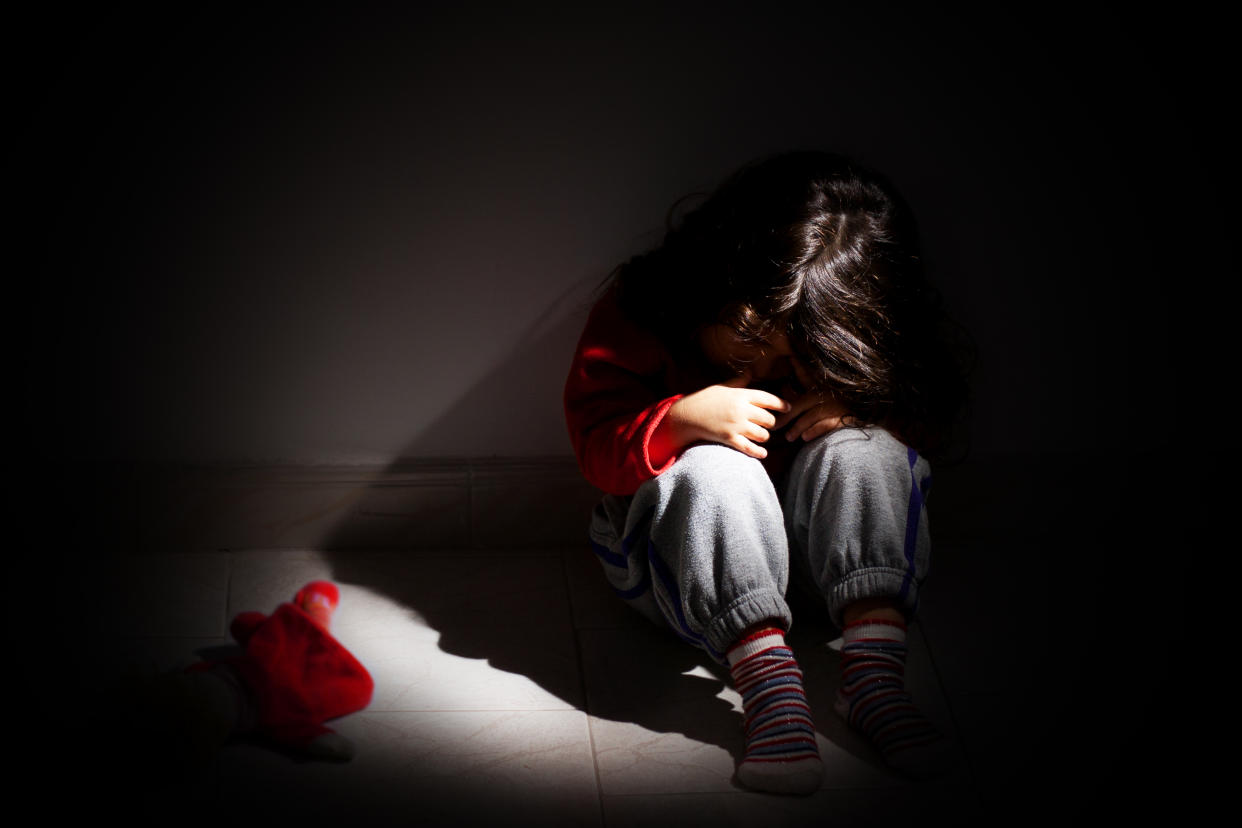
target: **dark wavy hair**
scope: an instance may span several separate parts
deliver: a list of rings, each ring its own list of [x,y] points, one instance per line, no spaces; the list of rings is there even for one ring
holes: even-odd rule
[[[839,155],[808,151],[777,155],[741,168],[697,208],[669,225],[662,245],[621,265],[613,274],[623,312],[661,338],[676,354],[693,350],[698,331],[711,324],[725,324],[744,340],[758,343],[781,328],[820,389],[838,397],[859,423],[883,424],[919,451],[941,456],[953,440],[968,393],[967,375],[974,351],[967,335],[944,313],[940,295],[926,279],[913,216],[901,196],[883,177]]]

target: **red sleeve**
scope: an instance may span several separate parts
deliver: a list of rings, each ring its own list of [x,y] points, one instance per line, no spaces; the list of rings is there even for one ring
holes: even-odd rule
[[[565,389],[564,404],[570,437],[582,472],[591,484],[611,494],[630,495],[645,481],[655,477],[671,465],[677,456],[667,435],[666,417],[669,407],[683,395],[672,393],[666,380],[671,366],[667,351],[653,335],[635,326],[622,315],[611,292],[596,303],[577,346]]]

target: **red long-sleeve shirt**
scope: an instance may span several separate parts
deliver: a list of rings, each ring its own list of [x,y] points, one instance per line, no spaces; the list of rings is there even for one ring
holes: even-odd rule
[[[711,382],[691,366],[677,363],[661,340],[627,318],[618,305],[615,288],[608,291],[592,309],[576,350],[564,391],[564,405],[570,437],[581,469],[589,483],[613,495],[632,495],[642,483],[660,474],[675,461],[677,453],[668,434],[667,413],[672,404],[686,394],[705,388]],[[765,464],[771,473],[788,452],[771,450],[785,447],[783,436],[769,441],[769,457]]]
[[[611,494],[631,495],[641,483],[658,475],[676,459],[672,445],[662,429],[669,407],[689,389],[674,390],[674,364],[666,348],[653,334],[640,328],[625,317],[617,303],[615,289],[609,289],[592,310],[578,344],[563,394],[568,431],[582,472],[591,484]]]

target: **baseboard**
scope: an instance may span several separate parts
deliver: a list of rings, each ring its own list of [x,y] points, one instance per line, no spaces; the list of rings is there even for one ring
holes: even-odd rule
[[[414,460],[383,467],[132,464],[60,464],[40,469],[25,491],[28,500],[19,519],[29,541],[60,553],[76,547],[85,553],[166,554],[270,548],[441,550],[560,547],[584,544],[590,511],[602,493],[584,481],[571,457]],[[1100,516],[1120,514],[1137,473],[1131,457],[1015,453],[974,459],[953,467],[935,470],[928,503],[935,541],[1003,540],[1008,537],[1054,537],[1108,528]]]
[[[584,544],[590,510],[602,494],[584,481],[572,458],[486,459],[410,461],[383,467],[138,464],[72,464],[58,467],[39,487],[36,523],[45,527],[30,533],[57,545],[69,543],[121,554],[166,554],[276,548],[407,550],[453,550],[550,547]]]

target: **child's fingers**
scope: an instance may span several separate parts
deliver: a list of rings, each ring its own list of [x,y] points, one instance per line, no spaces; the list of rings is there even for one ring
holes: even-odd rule
[[[786,434],[789,440],[795,439],[795,431],[799,433],[809,425],[809,421],[807,417],[807,412],[820,404],[817,398],[804,396],[793,401],[789,409],[778,417],[777,428],[782,428],[791,423],[795,423]]]
[[[776,427],[778,418],[768,410],[763,408],[755,407],[749,412],[748,420],[757,425],[770,429]]]
[[[800,396],[791,401],[780,418],[780,423],[778,427],[782,427],[786,424],[793,421],[801,415],[814,408],[825,404],[823,396],[817,393],[808,393]]]
[[[844,413],[836,404],[820,404],[804,412],[788,430],[786,434],[787,439],[791,441],[801,438],[806,441],[840,427]]]
[[[750,389],[750,395],[749,400],[752,404],[761,408],[786,412],[791,409],[791,404],[771,393],[757,389]]]
[[[804,397],[796,399],[780,414],[776,418],[775,428],[782,428],[789,423],[796,419],[810,407],[817,404],[815,400]]]
[[[809,428],[821,419],[818,406],[802,413],[789,428],[786,432],[786,436],[787,440],[792,441],[799,439],[806,433]]]
[[[762,460],[767,457],[767,453],[766,449],[753,443],[745,437],[739,434],[735,434],[728,444],[732,447],[751,457]]]
[[[753,423],[748,423],[745,428],[741,431],[741,435],[752,441],[761,443],[766,442],[770,439],[770,432],[758,425]]]
[[[843,423],[843,418],[834,416],[820,420],[803,432],[802,437],[803,441],[809,441],[830,432],[840,428]]]

